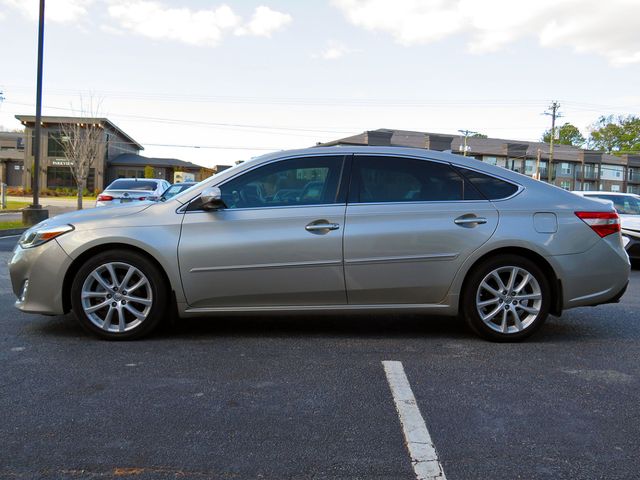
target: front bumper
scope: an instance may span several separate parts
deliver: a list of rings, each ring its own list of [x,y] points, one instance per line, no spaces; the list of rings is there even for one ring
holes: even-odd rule
[[[26,249],[17,245],[13,251],[13,255],[9,263],[9,270],[13,291],[18,298],[15,305],[18,309],[24,312],[51,315],[64,314],[62,295],[64,276],[72,262],[72,258],[67,255],[55,239],[40,246]],[[25,292],[25,281],[28,285]]]

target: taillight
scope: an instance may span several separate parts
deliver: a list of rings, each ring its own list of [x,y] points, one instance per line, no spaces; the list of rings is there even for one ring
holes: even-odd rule
[[[138,200],[143,201],[147,198],[145,197],[139,197]]]
[[[575,214],[591,228],[595,232],[601,237],[605,237],[611,234],[617,233],[621,231],[620,218],[616,212],[575,212]]]
[[[98,201],[112,201],[113,199],[113,197],[109,195],[98,195],[97,200]]]

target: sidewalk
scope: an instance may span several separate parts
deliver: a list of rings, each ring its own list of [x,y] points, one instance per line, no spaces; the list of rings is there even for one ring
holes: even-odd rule
[[[40,203],[44,206],[69,207],[67,208],[75,209],[77,202],[77,198],[53,197],[40,197]],[[28,196],[7,196],[7,201],[26,202],[31,203],[32,197]],[[83,201],[83,209],[91,208],[95,207],[95,198],[85,198]]]
[[[41,197],[40,202],[43,207],[49,210],[49,217],[53,217],[58,215],[76,210],[77,199],[73,198],[47,197]],[[14,211],[6,212],[0,211],[0,222],[22,221],[22,213]],[[0,238],[20,234],[26,230],[26,228],[7,229],[0,229]],[[7,196],[7,201],[27,202],[31,203],[32,197],[12,196]],[[84,199],[83,204],[83,209],[95,208],[95,199]]]

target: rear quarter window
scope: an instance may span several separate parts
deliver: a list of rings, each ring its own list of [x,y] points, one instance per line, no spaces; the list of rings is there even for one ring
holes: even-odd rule
[[[489,200],[498,200],[507,198],[515,194],[518,190],[518,186],[498,178],[463,168],[458,168],[461,172],[480,192],[483,196]]]

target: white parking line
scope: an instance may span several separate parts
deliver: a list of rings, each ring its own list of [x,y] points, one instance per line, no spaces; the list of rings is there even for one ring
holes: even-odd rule
[[[397,361],[384,361],[382,362],[398,414],[414,471],[418,480],[446,480],[445,475],[423,418],[418,407],[401,362]]]

